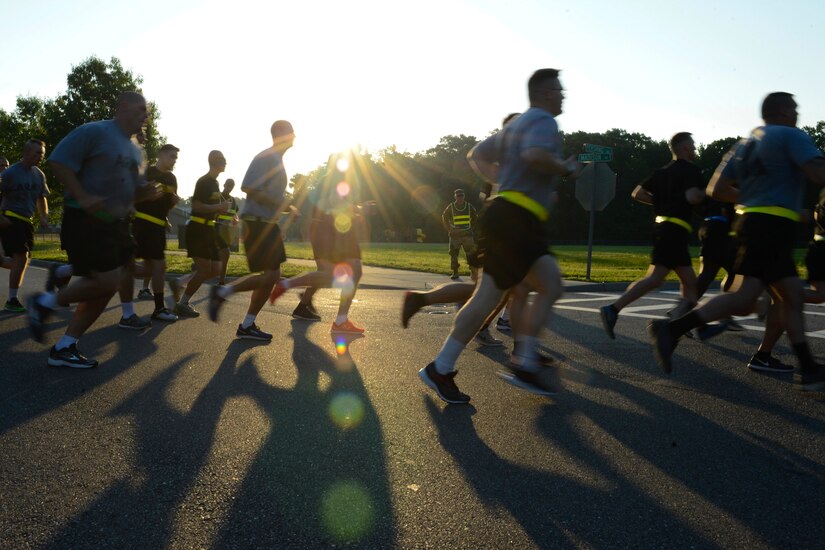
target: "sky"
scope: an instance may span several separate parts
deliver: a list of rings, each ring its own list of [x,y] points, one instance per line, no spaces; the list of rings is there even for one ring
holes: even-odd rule
[[[354,146],[374,152],[393,145],[405,152],[428,150],[447,134],[487,136],[507,113],[527,109],[526,81],[537,67],[560,68],[566,99],[558,122],[562,130],[600,132],[616,127],[665,140],[678,131],[691,131],[698,144],[743,134],[759,123],[759,104],[768,91],[789,91],[797,96],[801,127],[825,119],[825,72],[819,70],[825,3],[810,1],[751,1],[543,0],[420,0],[416,2],[343,1],[145,0],[138,3],[43,0],[37,3],[18,2],[3,7],[0,70],[0,108],[13,111],[17,96],[54,97],[66,90],[66,74],[89,56],[120,59],[124,67],[143,77],[143,94],[160,108],[159,131],[181,150],[176,171],[182,196],[189,196],[198,177],[207,172],[207,152],[219,148],[229,160],[224,176],[240,182],[253,156],[270,145],[269,127],[275,119],[292,121],[297,140],[284,159],[288,173],[307,172],[324,163],[330,153]]]

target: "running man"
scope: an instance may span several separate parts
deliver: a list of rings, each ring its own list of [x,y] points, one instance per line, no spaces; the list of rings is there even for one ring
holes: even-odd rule
[[[0,221],[0,236],[4,253],[10,255],[12,259],[9,277],[9,291],[8,298],[3,309],[7,311],[19,313],[27,311],[17,296],[22,283],[29,263],[34,242],[34,229],[31,218],[36,210],[39,215],[39,225],[43,228],[48,227],[48,204],[47,197],[49,193],[45,175],[38,165],[44,158],[46,149],[43,141],[30,139],[23,146],[21,160],[2,172],[0,176],[0,192],[2,196],[0,203],[0,213],[3,217]]]
[[[78,340],[100,315],[118,288],[133,251],[128,224],[128,216],[136,199],[152,199],[160,196],[159,188],[145,183],[142,151],[131,139],[140,130],[148,117],[146,100],[138,92],[123,92],[117,98],[114,119],[87,123],[70,132],[56,147],[48,160],[55,176],[65,186],[65,203],[61,233],[61,244],[66,251],[76,279],[57,292],[43,292],[30,297],[28,301],[30,327],[35,340],[43,341],[45,321],[57,306],[77,305],[64,335],[51,349],[47,365],[80,368],[97,367],[98,361],[81,355],[77,347]]]
[[[657,362],[667,374],[672,370],[671,358],[680,337],[688,331],[701,325],[731,315],[747,315],[765,288],[781,303],[782,317],[800,367],[797,386],[803,391],[817,391],[825,389],[825,367],[816,363],[805,340],[803,311],[804,289],[797,273],[793,255],[796,225],[799,220],[806,180],[825,187],[825,157],[806,133],[796,127],[798,118],[797,105],[791,94],[782,92],[768,94],[762,105],[762,117],[765,123],[732,148],[717,169],[708,185],[708,193],[712,198],[741,205],[742,214],[737,223],[738,254],[734,270],[736,275],[731,292],[716,296],[680,318],[669,321],[659,320],[651,322],[648,327]]]
[[[273,123],[270,130],[273,145],[259,153],[251,162],[244,177],[241,189],[248,195],[240,214],[244,225],[244,243],[250,274],[227,285],[215,286],[210,290],[209,315],[212,321],[217,322],[220,309],[227,298],[233,293],[251,291],[250,302],[247,313],[236,332],[238,338],[271,342],[272,335],[260,329],[256,323],[257,316],[280,277],[281,264],[287,261],[281,229],[278,223],[278,216],[285,208],[287,199],[284,194],[289,181],[283,162],[283,156],[292,147],[295,135],[291,122],[279,120]]]
[[[194,271],[191,276],[185,276],[180,279],[188,278],[188,282],[179,302],[172,312],[180,318],[196,318],[201,314],[188,303],[204,281],[218,275],[221,269],[215,220],[217,215],[226,213],[229,207],[228,203],[223,201],[218,182],[216,177],[225,170],[226,160],[222,152],[214,149],[208,154],[209,172],[197,180],[192,200],[192,213],[186,229],[187,256],[193,259]]]
[[[232,179],[227,179],[224,184],[222,194],[223,200],[229,204],[227,211],[223,214],[218,215],[216,222],[218,241],[219,256],[221,263],[221,269],[218,281],[218,285],[224,285],[230,256],[230,250],[233,240],[233,228],[236,227],[239,221],[238,214],[238,205],[236,199],[230,195],[235,187],[235,181]]]
[[[648,178],[634,189],[631,196],[636,201],[653,206],[655,222],[651,260],[646,276],[630,284],[624,293],[612,304],[600,308],[601,318],[605,331],[611,339],[615,339],[614,329],[620,311],[626,306],[662,285],[666,276],[674,270],[680,281],[683,304],[673,316],[680,315],[695,305],[697,300],[696,285],[696,276],[693,270],[688,243],[692,228],[690,222],[692,207],[701,203],[705,200],[704,186],[700,168],[694,163],[696,156],[696,148],[690,132],[679,132],[672,137],[669,144],[673,159],[669,164],[657,170]]]
[[[447,403],[467,403],[471,398],[459,390],[455,382],[457,359],[489,314],[502,299],[508,289],[523,285],[537,291],[537,296],[529,305],[524,302],[528,292],[518,292],[513,302],[515,345],[507,381],[535,393],[545,395],[557,392],[560,386],[556,368],[542,365],[536,350],[538,333],[544,325],[553,304],[562,293],[561,273],[549,249],[544,223],[548,218],[558,177],[574,175],[579,168],[573,157],[562,160],[562,141],[555,118],[562,112],[563,90],[556,69],[539,69],[528,81],[530,109],[493,136],[478,144],[470,153],[471,165],[486,180],[500,184],[499,193],[484,213],[480,222],[484,244],[483,272],[478,288],[456,317],[452,330],[435,360],[419,371],[421,380]]]

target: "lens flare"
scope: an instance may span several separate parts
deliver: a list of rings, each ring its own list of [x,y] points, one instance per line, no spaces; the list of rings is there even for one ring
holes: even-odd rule
[[[349,195],[351,190],[350,186],[347,182],[343,181],[337,184],[336,188],[337,194],[338,192],[339,197],[343,198]]]
[[[349,169],[349,160],[346,158],[342,158],[337,159],[336,165],[336,169],[340,172],[344,173],[345,172]]]
[[[336,352],[338,356],[342,356],[348,353],[348,343],[343,339],[339,339],[341,340],[336,341],[335,346]]]
[[[329,415],[334,424],[343,430],[348,430],[359,425],[363,419],[364,413],[364,405],[362,400],[353,393],[344,391],[338,394],[331,401],[329,407]]]
[[[415,204],[424,212],[432,214],[441,211],[441,200],[437,192],[431,187],[426,185],[422,185],[414,189],[411,196]]]
[[[340,542],[355,542],[361,539],[371,531],[374,521],[374,507],[371,496],[362,485],[355,481],[343,481],[335,484],[324,494],[321,506],[321,517],[328,534],[334,539]]]
[[[335,216],[334,224],[336,229],[339,233],[346,233],[350,231],[352,227],[352,219],[349,213],[340,213]]]

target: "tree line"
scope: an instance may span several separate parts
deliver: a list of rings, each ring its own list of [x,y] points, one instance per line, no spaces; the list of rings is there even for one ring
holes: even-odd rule
[[[351,152],[357,181],[353,182],[357,200],[376,200],[378,212],[370,221],[365,238],[375,241],[415,241],[420,230],[429,242],[445,242],[446,235],[441,226],[441,213],[452,199],[454,188],[464,188],[468,199],[480,208],[482,204],[478,197],[484,183],[469,167],[465,156],[480,139],[462,134],[444,136],[430,149],[413,153],[401,151],[393,146],[374,152],[362,150]],[[142,77],[123,67],[117,58],[106,61],[93,56],[73,67],[67,77],[67,90],[54,98],[18,97],[14,111],[0,110],[0,153],[15,161],[23,143],[30,138],[43,139],[51,150],[73,128],[87,122],[111,118],[115,99],[121,90],[141,91]],[[585,143],[613,147],[615,159],[608,164],[617,174],[616,196],[607,207],[596,215],[595,236],[601,242],[647,242],[653,217],[650,207],[635,202],[629,197],[632,189],[655,169],[669,162],[671,156],[665,141],[620,129],[612,129],[602,133],[572,132],[564,135],[565,155],[581,153]],[[573,181],[562,181],[559,187],[559,201],[552,214],[549,230],[555,241],[583,242],[587,237],[589,215],[576,201]],[[310,206],[304,199],[323,178],[329,167],[324,163],[306,174],[296,174],[292,177],[290,190],[303,213],[308,215]],[[697,163],[707,179],[738,137],[726,137],[699,146]],[[147,160],[152,163],[165,139],[158,131],[159,108],[150,102],[150,116],[145,127]],[[53,221],[58,222],[62,208],[62,187],[51,177]],[[825,120],[803,128],[821,149],[825,148]],[[302,239],[306,224],[296,223],[289,230],[290,237]],[[813,205],[818,191],[811,189],[807,203]]]

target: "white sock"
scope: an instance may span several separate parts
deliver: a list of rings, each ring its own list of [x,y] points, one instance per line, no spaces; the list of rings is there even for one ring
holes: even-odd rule
[[[73,269],[71,264],[65,264],[58,266],[55,270],[55,275],[60,278],[69,277],[73,275]]]
[[[9,288],[9,293],[8,298],[9,300],[17,298],[19,289],[17,288]]]
[[[45,292],[40,295],[37,301],[41,305],[46,307],[50,309],[54,309],[58,307],[57,297],[57,293],[53,292],[49,293]]]
[[[448,374],[456,370],[455,368],[455,364],[465,346],[464,344],[452,337],[448,337],[439,353],[435,359],[435,370],[441,374]]]
[[[538,368],[538,355],[536,351],[538,341],[537,337],[518,335],[515,340],[513,353],[525,359],[525,367],[529,369]]]
[[[346,322],[349,316],[345,315],[338,315],[334,321],[336,325],[340,325]]]
[[[234,287],[230,286],[222,285],[217,288],[217,295],[221,298],[225,299],[234,292]]]
[[[247,314],[244,319],[241,325],[243,329],[247,329],[254,324],[256,319],[256,315]]]
[[[121,307],[122,305],[123,318],[128,318],[135,314],[133,304],[133,302],[122,302]]]
[[[78,343],[78,339],[71,337],[67,335],[63,335],[54,348],[59,351],[69,347],[74,344]]]
[[[187,294],[183,294],[180,301],[180,305],[188,305],[191,298],[191,296]]]

